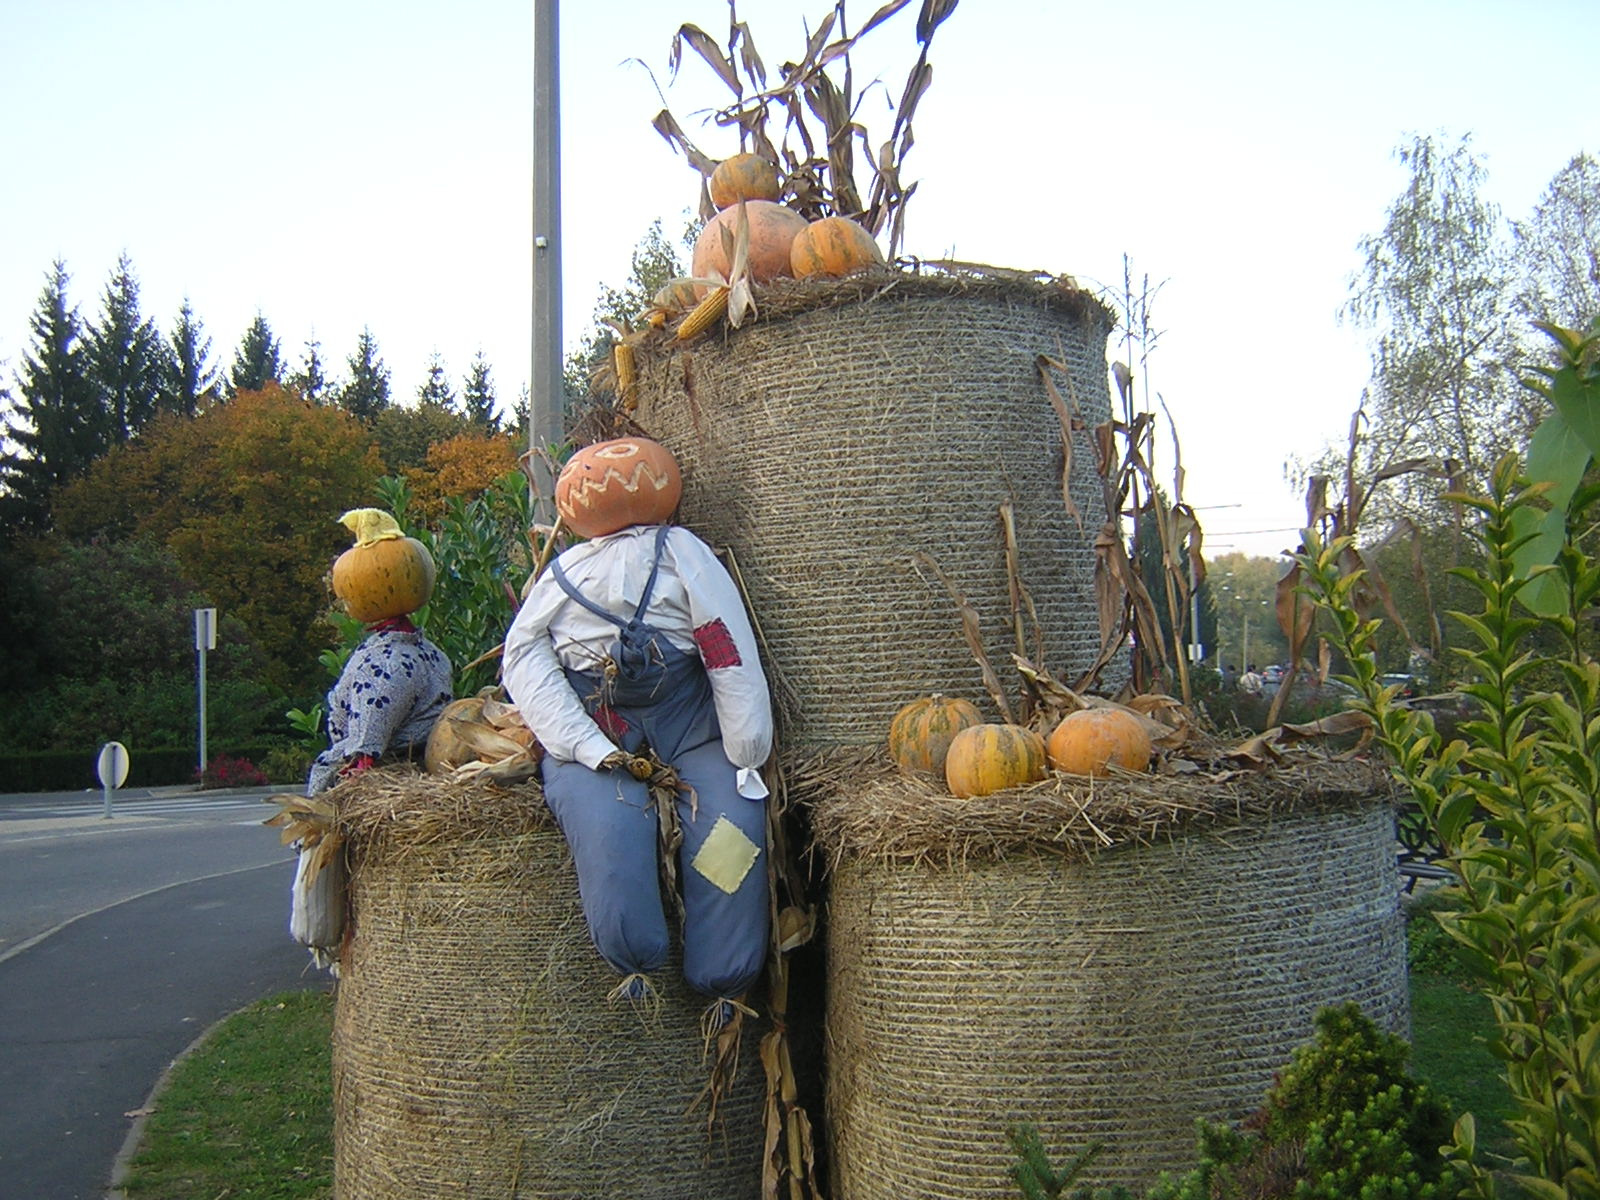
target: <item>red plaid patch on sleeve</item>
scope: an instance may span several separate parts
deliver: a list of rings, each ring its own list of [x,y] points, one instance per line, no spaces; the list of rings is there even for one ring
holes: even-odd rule
[[[695,629],[693,635],[707,670],[741,665],[742,661],[732,634],[721,619],[717,618]]]

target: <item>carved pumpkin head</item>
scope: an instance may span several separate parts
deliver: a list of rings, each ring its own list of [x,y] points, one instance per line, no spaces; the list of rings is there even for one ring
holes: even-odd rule
[[[681,475],[675,459],[665,447],[647,438],[627,437],[593,444],[576,451],[562,469],[555,486],[555,504],[568,529],[585,538],[599,537],[633,525],[665,523],[672,516],[681,496]]]

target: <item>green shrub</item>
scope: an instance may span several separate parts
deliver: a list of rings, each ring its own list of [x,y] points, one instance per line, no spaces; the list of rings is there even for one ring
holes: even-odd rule
[[[1268,1091],[1263,1108],[1242,1129],[1207,1121],[1197,1122],[1197,1167],[1182,1176],[1165,1175],[1146,1195],[1146,1200],[1451,1200],[1460,1194],[1459,1182],[1439,1150],[1452,1131],[1448,1111],[1427,1086],[1407,1073],[1408,1048],[1402,1039],[1382,1032],[1353,1003],[1322,1010],[1315,1019],[1316,1039],[1296,1051],[1281,1076]],[[1035,1130],[1023,1126],[1010,1135],[1020,1157],[1011,1174],[1025,1200],[1133,1200],[1122,1187],[1067,1190],[1095,1154],[1094,1146],[1062,1172],[1053,1171]]]
[[[1437,919],[1485,979],[1499,1031],[1496,1045],[1519,1114],[1507,1123],[1518,1151],[1509,1176],[1531,1196],[1561,1200],[1600,1197],[1600,821],[1600,664],[1585,652],[1579,635],[1600,592],[1600,566],[1567,536],[1550,569],[1527,569],[1528,530],[1544,524],[1543,486],[1520,476],[1514,459],[1499,464],[1486,497],[1457,497],[1479,517],[1473,533],[1482,550],[1482,565],[1458,571],[1483,600],[1479,612],[1453,614],[1477,645],[1460,653],[1473,677],[1463,688],[1483,709],[1479,718],[1463,722],[1460,737],[1445,744],[1427,714],[1397,707],[1392,689],[1380,687],[1372,643],[1380,622],[1362,617],[1353,601],[1362,573],[1342,574],[1338,560],[1349,539],[1323,543],[1309,530],[1301,558],[1312,594],[1333,618],[1336,638],[1396,775],[1425,813],[1457,881]],[[1500,1180],[1475,1161],[1475,1126],[1469,1113],[1458,1126],[1453,1154],[1473,1176],[1473,1196],[1494,1196]],[[1525,606],[1522,593],[1535,581],[1547,584],[1560,580],[1561,610]],[[1564,516],[1565,529],[1582,528],[1600,489],[1577,489]],[[1590,374],[1593,410],[1600,411],[1600,380]],[[1547,653],[1554,633],[1565,650],[1559,658]],[[1577,378],[1582,361],[1563,367]]]

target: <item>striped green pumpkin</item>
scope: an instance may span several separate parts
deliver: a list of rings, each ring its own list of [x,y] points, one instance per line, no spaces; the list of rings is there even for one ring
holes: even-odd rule
[[[1024,785],[1044,778],[1046,771],[1045,744],[1040,735],[1024,727],[1006,724],[982,724],[961,730],[951,742],[945,765],[946,780],[952,794],[958,797],[973,797]]]
[[[946,755],[953,739],[961,730],[983,723],[978,709],[968,701],[936,694],[913,701],[900,709],[891,722],[889,733],[889,753],[902,771],[943,774]]]

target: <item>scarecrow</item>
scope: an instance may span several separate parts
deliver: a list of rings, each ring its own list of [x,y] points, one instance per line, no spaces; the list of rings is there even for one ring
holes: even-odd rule
[[[452,668],[447,656],[408,619],[431,597],[436,568],[425,546],[404,534],[390,513],[370,508],[349,511],[338,519],[356,535],[356,543],[334,563],[331,586],[349,614],[367,625],[368,635],[352,652],[326,701],[329,746],[312,763],[305,794],[312,797],[391,756],[421,755],[435,721],[452,698]],[[319,965],[327,966],[343,932],[343,860],[336,854],[313,855],[301,849],[293,893],[291,934],[310,949]]]
[[[624,438],[588,446],[570,459],[556,483],[556,505],[567,528],[589,539],[562,552],[529,591],[504,642],[503,683],[546,752],[541,766],[545,797],[572,850],[587,927],[598,953],[622,977],[614,995],[636,1000],[653,994],[649,976],[666,962],[670,934],[658,876],[660,831],[675,820],[681,835],[673,867],[683,896],[683,978],[711,1000],[706,1025],[712,1031],[727,1024],[766,962],[768,894],[764,856],[767,789],[758,771],[770,755],[773,722],[769,693],[740,592],[709,547],[689,530],[669,523],[682,487],[671,452],[646,438]],[[658,814],[645,776],[658,782],[666,771],[673,799]]]

